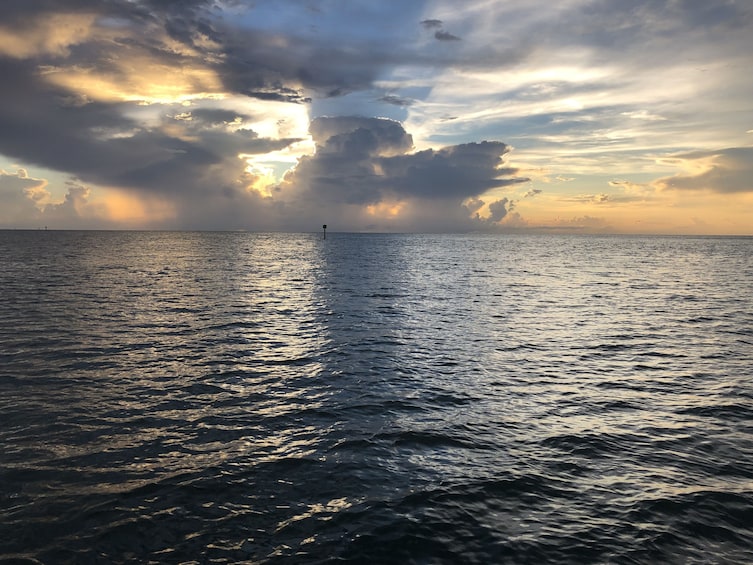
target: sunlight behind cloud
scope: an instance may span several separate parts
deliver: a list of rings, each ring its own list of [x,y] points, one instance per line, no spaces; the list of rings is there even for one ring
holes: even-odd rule
[[[254,164],[251,159],[247,159],[248,165],[245,170],[248,175],[248,179],[247,190],[251,190],[255,191],[260,195],[264,197],[269,198],[273,196],[273,188],[279,181],[277,176],[273,167],[264,166],[263,164]]]
[[[114,68],[110,73],[82,67],[48,67],[43,70],[43,75],[52,83],[97,101],[134,101],[146,104],[155,104],[184,103],[192,100],[220,98],[224,96],[219,78],[214,71],[204,68],[176,67],[156,62],[145,56],[114,62]]]
[[[384,201],[379,203],[366,206],[367,213],[371,216],[388,219],[397,217],[405,207],[405,203],[398,201]]]
[[[143,226],[173,218],[175,214],[174,206],[165,200],[154,197],[139,196],[120,190],[110,189],[105,192],[103,200],[109,219],[119,223]]]

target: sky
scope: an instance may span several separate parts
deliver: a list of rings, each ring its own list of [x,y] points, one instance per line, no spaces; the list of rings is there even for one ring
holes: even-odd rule
[[[316,231],[325,223],[330,231],[396,232],[515,232],[709,234],[753,235],[753,2],[742,0],[432,0],[3,0],[0,10],[0,228]]]

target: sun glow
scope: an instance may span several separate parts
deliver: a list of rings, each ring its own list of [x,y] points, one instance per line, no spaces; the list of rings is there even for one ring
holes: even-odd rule
[[[379,202],[379,203],[366,206],[366,211],[370,216],[384,218],[394,218],[399,216],[405,207],[405,202]]]
[[[273,167],[262,165],[264,164],[255,163],[249,159],[248,164],[245,170],[250,181],[247,185],[247,190],[256,192],[267,199],[273,197],[273,188],[279,183]]]
[[[117,63],[116,72],[104,73],[81,67],[65,68],[49,67],[42,69],[42,73],[51,83],[81,94],[91,100],[108,101],[127,101],[154,104],[184,103],[200,99],[222,99],[221,84],[215,73],[208,69],[183,67],[177,68],[156,63],[145,58],[138,58]]]
[[[174,207],[167,201],[155,198],[141,198],[121,190],[109,189],[104,198],[104,205],[109,219],[119,223],[141,224],[168,219],[175,216]]]

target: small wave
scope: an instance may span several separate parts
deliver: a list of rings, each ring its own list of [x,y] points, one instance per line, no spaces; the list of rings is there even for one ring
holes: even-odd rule
[[[717,405],[695,406],[679,409],[677,413],[692,415],[709,418],[713,418],[725,421],[730,421],[749,422],[753,421],[753,407],[741,404],[715,404]]]

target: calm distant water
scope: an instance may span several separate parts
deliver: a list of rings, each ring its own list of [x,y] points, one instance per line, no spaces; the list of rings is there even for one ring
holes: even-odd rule
[[[23,558],[44,563],[326,563],[753,563],[753,238],[418,235],[281,234],[0,231],[0,559]]]

